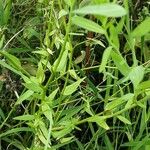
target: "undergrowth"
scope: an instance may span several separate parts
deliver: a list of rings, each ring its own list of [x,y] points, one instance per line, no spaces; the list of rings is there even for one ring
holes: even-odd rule
[[[92,150],[150,150],[150,84],[150,52],[149,48],[150,42],[150,2],[146,1],[132,0],[49,0],[0,0],[0,104],[0,150]]]

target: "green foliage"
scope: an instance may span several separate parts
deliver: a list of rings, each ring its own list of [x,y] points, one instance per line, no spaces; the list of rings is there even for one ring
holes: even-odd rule
[[[0,104],[0,149],[30,150],[54,150],[58,149],[71,150],[104,150],[125,149],[138,150],[149,149],[150,145],[150,132],[149,128],[150,118],[150,110],[149,106],[150,96],[150,70],[149,33],[150,29],[149,8],[149,3],[124,0],[119,1],[101,0],[82,0],[78,1],[72,0],[40,0],[36,1],[24,0],[17,1],[5,0],[0,0]]]

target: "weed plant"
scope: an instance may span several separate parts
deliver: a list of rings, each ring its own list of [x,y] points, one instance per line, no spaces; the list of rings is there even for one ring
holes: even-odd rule
[[[150,2],[137,0],[58,0],[0,0],[0,150],[125,150],[150,150],[150,144],[150,69],[150,52],[149,48],[150,42]]]

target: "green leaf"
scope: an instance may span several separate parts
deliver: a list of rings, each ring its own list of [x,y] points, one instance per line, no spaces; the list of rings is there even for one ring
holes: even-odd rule
[[[105,31],[101,26],[94,22],[88,19],[82,18],[84,17],[75,16],[72,18],[72,22],[76,25],[87,30],[98,33],[105,34]]]
[[[109,127],[106,122],[106,120],[104,116],[98,116],[96,115],[91,117],[87,120],[90,122],[96,122],[98,125],[107,130],[109,129]]]
[[[120,45],[118,34],[117,28],[112,24],[111,24],[109,28],[110,36],[111,37],[109,37],[111,41],[113,44],[113,46],[114,44],[116,48],[119,49]]]
[[[10,60],[11,66],[12,64],[15,68],[20,69],[21,68],[21,64],[20,60],[16,57],[10,54],[5,51],[1,51],[0,53],[5,56],[8,60],[9,62]]]
[[[86,54],[85,51],[81,51],[81,55],[77,57],[74,61],[75,64],[77,64],[81,63],[84,59]]]
[[[112,50],[112,47],[107,47],[109,48],[106,48],[103,54],[101,63],[99,68],[99,72],[103,72],[104,71],[109,58]]]
[[[59,19],[64,16],[68,14],[68,12],[63,9],[61,9],[59,13],[59,15],[58,19]]]
[[[108,137],[107,134],[105,134],[104,139],[104,140],[106,147],[107,150],[114,150],[113,145],[109,138],[110,138],[112,137]]]
[[[74,5],[75,0],[64,0],[67,5],[71,7]]]
[[[130,68],[127,63],[121,55],[122,54],[117,54],[116,52],[112,51],[111,54],[111,56],[115,64],[120,72],[126,77],[127,77],[130,71]]]
[[[74,72],[76,71],[72,69],[68,71],[71,77],[77,80],[79,79],[79,78],[76,72]]]
[[[30,132],[34,131],[30,128],[26,127],[22,127],[20,128],[14,128],[0,134],[0,138],[2,138],[2,137],[16,133],[25,131],[26,132]]]
[[[146,81],[145,81],[139,84],[138,89],[139,90],[144,90],[150,88],[150,80]]]
[[[134,37],[138,37],[139,35],[139,37],[142,36],[143,36],[149,32],[150,32],[150,17],[147,18],[141,23],[133,30],[132,35]]]
[[[4,17],[3,17],[5,25],[7,25],[8,21],[10,17],[11,10],[12,4],[12,0],[7,0],[7,3],[5,7],[4,13]]]
[[[11,66],[4,62],[5,61],[0,60],[0,65],[1,65],[6,68],[19,75],[21,75],[23,74],[19,71],[15,69]]]
[[[120,115],[116,117],[124,123],[127,124],[131,124],[131,122],[127,119],[124,117]]]
[[[43,90],[38,83],[32,82],[28,83],[24,83],[23,85],[28,89],[32,91],[40,93],[44,91]]]
[[[135,89],[136,89],[139,84],[143,79],[144,75],[144,70],[145,70],[143,66],[138,66],[133,68],[132,68],[129,74],[129,77],[133,84]]]
[[[134,95],[133,93],[129,93],[121,97],[111,101],[112,102],[107,103],[106,107],[105,105],[105,110],[111,110],[122,104],[130,99],[133,99]]]
[[[34,91],[28,90],[20,96],[15,104],[16,105],[20,104],[25,100],[26,100],[31,96],[33,95]]]
[[[58,87],[57,89],[52,92],[47,98],[48,102],[49,101],[55,100],[54,99],[59,89]]]
[[[74,13],[79,14],[87,15],[88,14],[95,15],[99,15],[109,17],[120,17],[126,15],[126,10],[122,7],[116,4],[110,3],[106,3],[108,4],[95,5],[91,5],[83,7],[73,11]]]
[[[63,93],[65,95],[70,95],[75,92],[80,84],[85,78],[85,77],[81,79],[80,79],[72,84],[67,86],[66,87]]]
[[[13,118],[13,119],[18,120],[29,121],[34,119],[35,118],[34,115],[21,115],[23,116],[18,116]]]
[[[38,68],[36,74],[36,78],[38,79],[39,83],[42,83],[45,77],[44,70],[41,62],[38,63]]]
[[[21,65],[21,63],[19,59],[13,55],[10,54],[5,51],[0,51],[0,54],[4,55],[7,59],[12,67],[13,67],[17,70],[21,71],[21,72],[26,74],[29,75],[29,73],[24,70]]]
[[[59,63],[58,67],[56,68],[56,72],[60,72],[64,73],[66,69],[67,62],[68,50],[66,49],[63,53],[63,54]],[[58,59],[54,62],[53,67],[55,68],[57,64],[58,60]]]
[[[5,116],[4,113],[0,107],[0,119],[1,117],[4,121],[5,120]]]
[[[45,116],[50,122],[52,125],[52,111],[48,104],[44,102],[42,105],[42,111]]]

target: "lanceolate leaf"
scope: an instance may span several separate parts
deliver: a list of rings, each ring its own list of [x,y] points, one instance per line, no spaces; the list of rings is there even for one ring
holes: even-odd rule
[[[83,79],[80,79],[72,84],[67,86],[65,89],[63,94],[66,95],[70,95],[75,92],[80,84],[85,78],[81,78]]]
[[[117,117],[117,118],[126,124],[131,124],[131,122],[127,119],[124,117],[120,115],[118,116]]]
[[[87,30],[92,31],[98,33],[104,34],[105,32],[105,31],[101,26],[94,22],[88,19],[82,18],[84,17],[75,16],[72,18],[72,22],[76,25]]]
[[[18,116],[13,119],[18,120],[22,120],[26,121],[33,120],[34,119],[34,115],[21,115],[23,116]]]
[[[109,17],[120,17],[125,15],[126,14],[126,10],[121,6],[117,5],[118,4],[106,3],[108,4],[95,5],[91,5],[80,8],[76,10],[74,10],[74,13],[79,14],[88,15],[86,14],[99,15]]]

